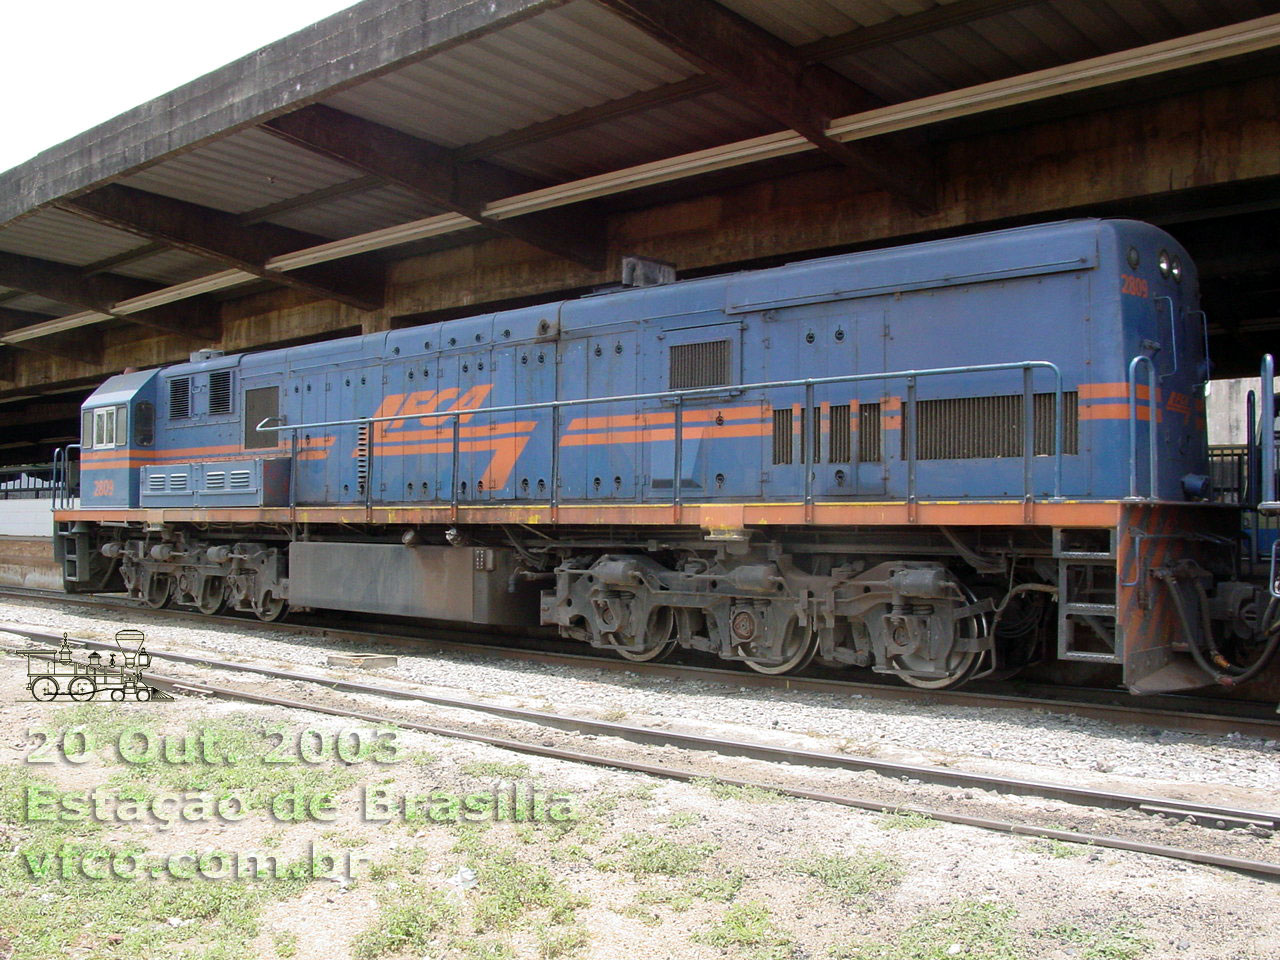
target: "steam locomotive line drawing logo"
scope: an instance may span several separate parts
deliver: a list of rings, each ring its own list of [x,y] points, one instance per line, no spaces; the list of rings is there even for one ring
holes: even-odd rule
[[[110,653],[106,659],[95,650],[82,661],[74,658],[66,633],[55,655],[40,650],[23,652],[28,662],[28,690],[36,701],[47,702],[62,698],[82,702],[97,699],[99,693],[106,693],[113,702],[131,699],[136,701],[173,700],[168,694],[144,682],[142,672],[152,661],[144,647],[145,635],[140,629],[124,629],[115,634],[114,639],[120,654]],[[126,644],[134,645],[132,650],[126,649]]]

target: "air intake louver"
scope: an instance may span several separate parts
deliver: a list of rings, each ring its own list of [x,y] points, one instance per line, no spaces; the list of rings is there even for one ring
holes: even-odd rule
[[[169,419],[173,420],[189,418],[190,414],[190,378],[185,377],[169,380]]]
[[[1023,456],[1023,397],[1019,395],[974,397],[919,401],[918,406],[917,455],[920,460],[1017,458]],[[1033,453],[1039,457],[1054,453],[1054,394],[1035,394],[1033,404],[1034,438]],[[1063,394],[1064,454],[1078,454],[1077,392],[1071,391]]]
[[[228,370],[216,371],[209,374],[209,411],[210,415],[227,414],[232,411],[231,386],[232,373]]]
[[[727,385],[731,383],[730,368],[731,352],[729,339],[714,341],[675,345],[670,348],[669,388],[675,390]]]

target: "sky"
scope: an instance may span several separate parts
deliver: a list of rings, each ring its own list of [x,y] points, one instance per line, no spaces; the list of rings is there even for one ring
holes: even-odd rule
[[[0,57],[0,171],[8,170],[43,150],[353,4],[353,0],[218,0],[213,4],[173,0],[0,0],[0,23],[5,39]]]

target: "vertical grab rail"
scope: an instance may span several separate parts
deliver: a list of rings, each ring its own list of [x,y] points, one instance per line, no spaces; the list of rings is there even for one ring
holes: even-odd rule
[[[1128,369],[1129,476],[1130,482],[1129,499],[1139,499],[1137,472],[1137,368],[1143,361],[1147,365],[1148,377],[1148,406],[1150,422],[1149,435],[1149,499],[1156,499],[1158,494],[1158,447],[1156,433],[1159,421],[1159,409],[1157,405],[1157,373],[1151,357],[1139,354],[1131,360]]]
[[[917,501],[917,472],[916,468],[917,454],[917,379],[911,375],[906,382],[906,404],[903,410],[901,430],[904,431],[907,460],[907,504],[914,505]]]
[[[805,383],[805,399],[800,436],[801,440],[801,464],[804,470],[804,514],[806,523],[812,521],[814,500],[813,485],[816,468],[817,454],[820,442],[819,437],[820,424],[811,412],[814,408],[814,384]]]
[[[63,447],[56,447],[53,453],[52,464],[52,484],[50,506],[51,512],[58,510],[60,483],[59,465],[63,455]]]
[[[1030,503],[1033,498],[1034,430],[1034,397],[1031,368],[1023,367],[1023,457],[1024,503]]]
[[[460,466],[460,427],[461,417],[456,414],[450,417],[452,438],[451,449],[451,520],[457,521],[459,508],[459,489],[458,474]]]
[[[673,521],[678,523],[682,520],[683,457],[683,395],[676,397],[674,401],[673,460]]]
[[[1260,404],[1261,417],[1258,434],[1261,451],[1260,461],[1261,465],[1259,512],[1269,514],[1280,512],[1280,505],[1276,499],[1276,479],[1275,404],[1274,383],[1275,369],[1273,355],[1265,354],[1261,363]]]

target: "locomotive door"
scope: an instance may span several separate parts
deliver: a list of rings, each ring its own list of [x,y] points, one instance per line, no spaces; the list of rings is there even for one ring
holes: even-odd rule
[[[492,397],[495,383],[489,348],[478,348],[465,353],[442,357],[439,362],[438,391],[433,409],[459,411],[456,489],[452,475],[454,458],[454,427],[450,418],[442,417],[428,420],[437,438],[434,448],[439,451],[436,474],[441,497],[448,499],[455,490],[460,504],[491,499],[492,475],[487,472],[493,458],[494,446],[492,424],[495,417],[486,414],[460,412],[478,410],[494,404]]]
[[[297,474],[299,478],[298,502],[317,503],[333,502],[335,474],[333,461],[339,454],[331,448],[330,456],[324,459],[312,459],[315,455],[310,451],[323,449],[323,437],[332,431],[326,428],[299,431],[297,438],[299,461]],[[320,423],[330,419],[326,405],[326,379],[324,373],[306,373],[295,378],[291,388],[297,395],[294,399],[294,405],[301,410],[300,423]]]
[[[494,449],[489,471],[493,481],[493,499],[510,500],[547,500],[550,496],[552,415],[550,410],[514,411],[496,416],[492,441]],[[492,405],[515,405],[545,402],[555,397],[556,342],[543,342],[494,348],[493,355],[494,392]]]
[[[599,403],[563,408],[561,419],[561,496],[566,499],[635,499],[641,452],[647,438],[634,400],[607,404]],[[635,332],[626,331],[561,342],[560,397],[567,399],[629,395],[638,392],[638,361]]]
[[[646,390],[712,390],[708,394],[686,399],[681,405],[681,497],[758,497],[761,491],[762,447],[770,432],[767,397],[743,395],[744,366],[741,321],[724,322],[722,314],[716,313],[717,322],[666,330],[656,339],[657,349]],[[650,445],[650,470],[654,492],[664,498],[672,494],[675,469],[674,429],[663,435],[664,442]],[[674,421],[675,404],[664,403],[663,425]]]

